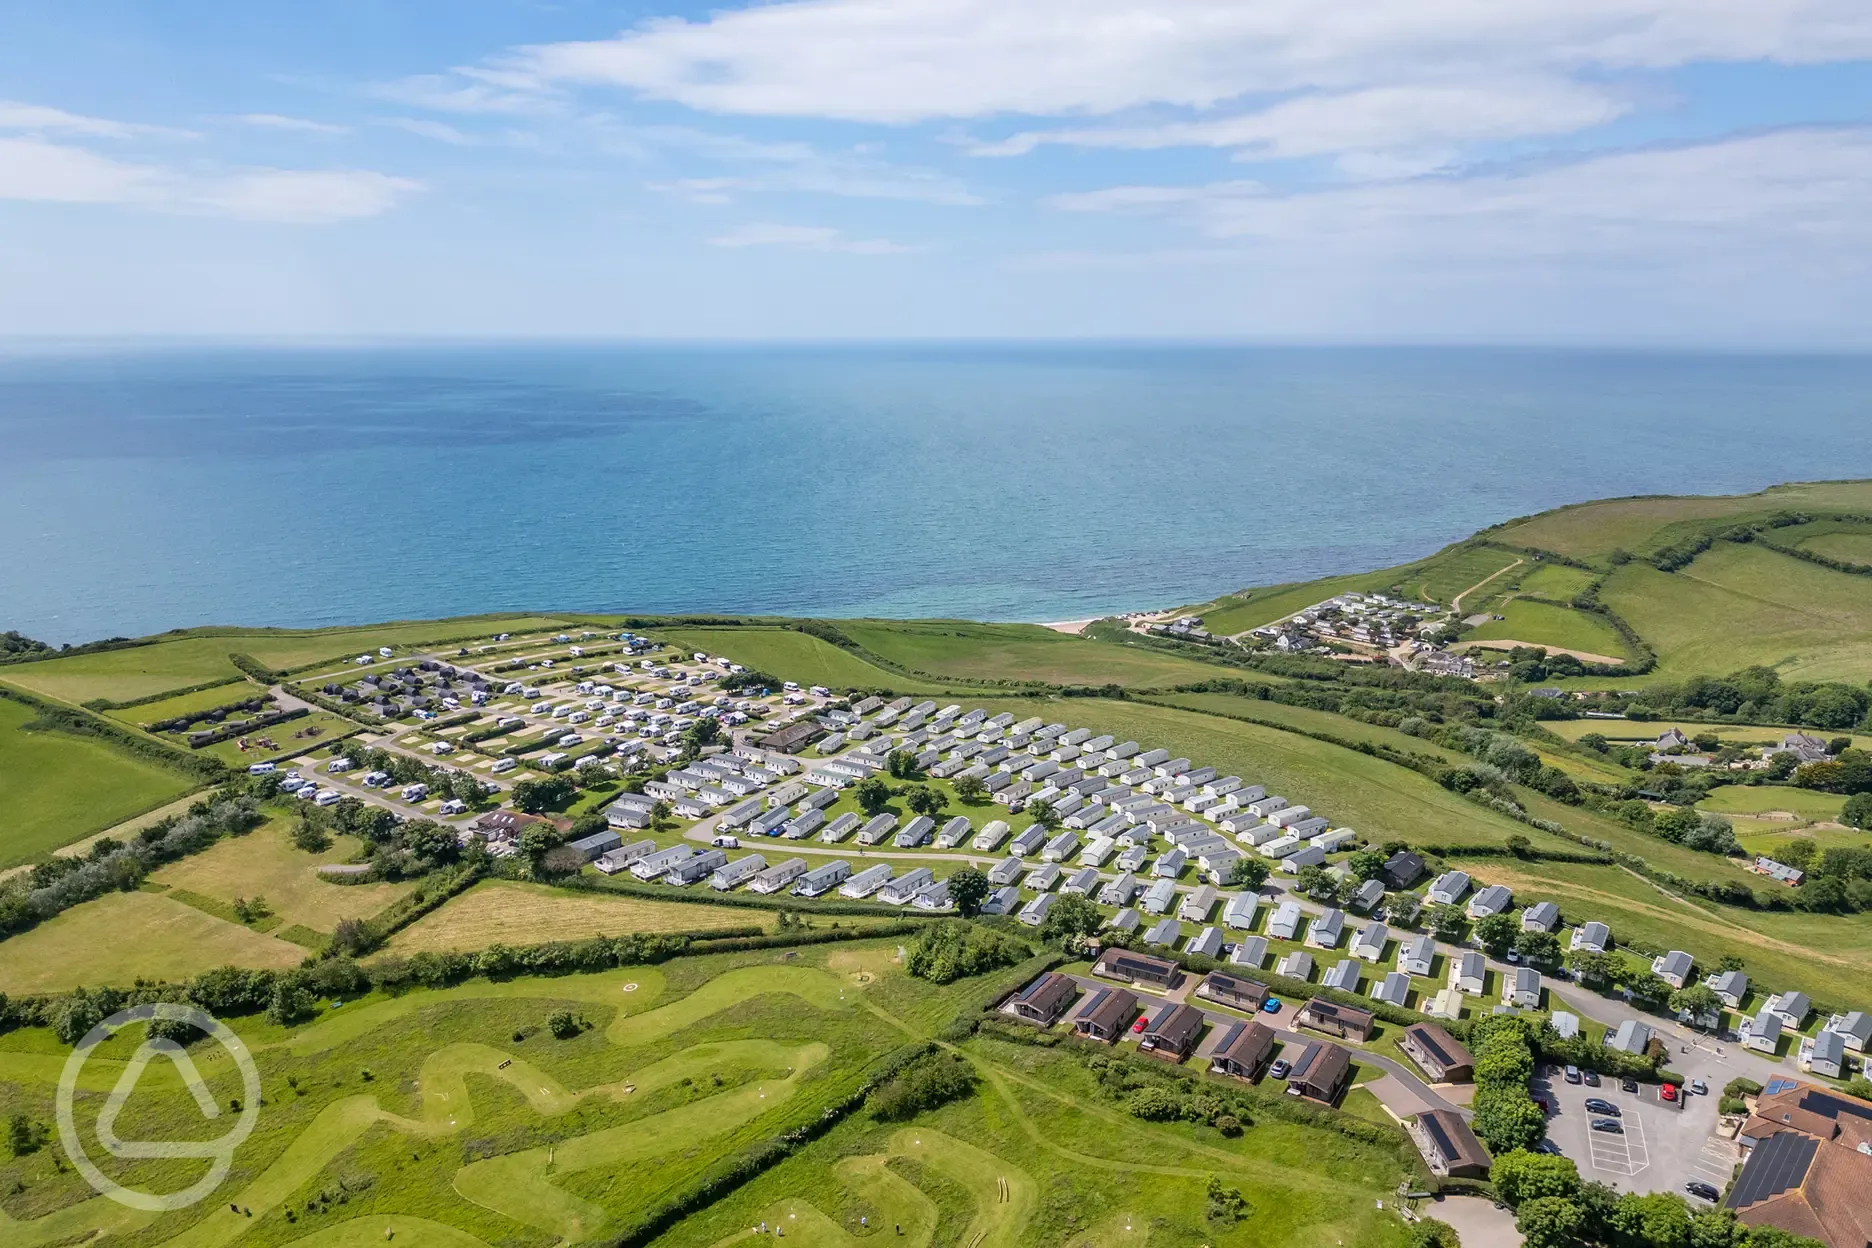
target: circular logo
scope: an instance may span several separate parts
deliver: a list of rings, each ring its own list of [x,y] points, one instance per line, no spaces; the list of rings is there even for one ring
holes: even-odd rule
[[[100,1194],[127,1206],[153,1213],[185,1208],[209,1196],[228,1176],[234,1151],[249,1137],[257,1122],[261,1089],[258,1071],[245,1045],[231,1029],[201,1009],[173,1003],[152,1003],[116,1012],[88,1032],[74,1049],[62,1071],[57,1088],[56,1115],[62,1145],[78,1171]],[[121,1185],[101,1172],[88,1156],[74,1123],[74,1092],[79,1073],[96,1047],[127,1025],[156,1019],[189,1023],[217,1041],[233,1057],[243,1079],[242,1107],[233,1128],[213,1141],[125,1141],[114,1132],[117,1117],[150,1062],[160,1056],[172,1062],[206,1118],[218,1119],[222,1112],[185,1049],[170,1039],[147,1038],[131,1057],[98,1115],[96,1138],[108,1154],[121,1159],[190,1158],[211,1160],[209,1172],[189,1188],[166,1194],[147,1193]]]

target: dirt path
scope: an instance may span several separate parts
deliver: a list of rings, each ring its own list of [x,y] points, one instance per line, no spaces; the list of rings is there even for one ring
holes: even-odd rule
[[[1540,648],[1551,654],[1567,654],[1586,662],[1614,665],[1627,663],[1626,657],[1611,656],[1539,643],[1507,639],[1461,641],[1456,648],[1476,647],[1500,650],[1512,650],[1516,648]]]
[[[1524,563],[1526,559],[1516,558],[1514,562],[1501,569],[1461,592],[1451,600],[1450,607],[1451,613],[1460,614],[1461,603],[1466,596],[1485,586],[1489,583]]]

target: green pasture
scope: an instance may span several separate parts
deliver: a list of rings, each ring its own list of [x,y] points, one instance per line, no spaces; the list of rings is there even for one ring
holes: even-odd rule
[[[807,687],[817,684],[833,688],[898,688],[918,683],[884,670],[818,638],[791,629],[751,627],[747,628],[681,628],[656,630],[656,637],[690,651],[724,655],[737,663]]]
[[[1796,543],[1800,549],[1833,559],[1864,565],[1872,565],[1872,531],[1868,531],[1865,526],[1855,526],[1854,530],[1814,535]]]
[[[306,955],[305,948],[217,917],[158,892],[114,892],[78,905],[0,943],[0,991],[13,994],[60,991],[87,984],[133,984],[137,979],[180,980],[207,968],[224,965],[279,969],[298,965]]]
[[[1638,562],[1621,567],[1609,578],[1602,598],[1658,650],[1660,680],[1680,679],[1693,674],[1724,674],[1754,665],[1774,666],[1785,679],[1862,681],[1872,674],[1872,579],[1829,570],[1753,545],[1719,543],[1686,567],[1668,575]]]
[[[1522,557],[1511,552],[1484,546],[1447,550],[1414,566],[1409,575],[1400,577],[1394,584],[1411,599],[1447,605],[1457,596],[1494,576],[1487,589],[1508,579],[1508,575],[1496,576],[1512,566]]]
[[[1642,555],[1668,542],[1656,540],[1663,531],[1674,526],[1703,527],[1712,521],[1731,520],[1783,510],[1837,510],[1857,512],[1872,511],[1872,481],[1840,481],[1779,485],[1755,494],[1731,496],[1664,496],[1603,500],[1571,505],[1510,522],[1489,531],[1489,535],[1507,543],[1555,551],[1580,559],[1596,559],[1618,548]]]
[[[255,682],[242,678],[233,681],[139,705],[105,712],[106,717],[131,727],[140,729],[149,724],[189,714],[195,714],[258,696],[265,692],[264,688]]]
[[[1594,615],[1571,608],[1515,597],[1493,609],[1502,619],[1487,622],[1464,634],[1464,641],[1514,641],[1529,645],[1574,650],[1613,659],[1629,659],[1628,649],[1616,630]]]
[[[1543,563],[1521,573],[1518,578],[1517,592],[1561,602],[1567,602],[1590,586],[1596,578],[1594,574],[1568,565],[1553,563]]]
[[[27,731],[24,726],[37,718],[31,707],[0,697],[0,867],[28,861],[173,800],[197,787],[187,777],[91,738],[54,731]]]
[[[1701,809],[1727,814],[1757,815],[1767,812],[1786,812],[1806,821],[1828,821],[1838,819],[1845,801],[1843,796],[1783,786],[1756,786],[1728,785],[1713,790],[1698,804]]]
[[[1093,640],[1031,624],[982,624],[957,621],[858,621],[842,621],[838,627],[862,646],[895,665],[941,677],[981,680],[1039,681],[1051,684],[1153,686],[1195,682],[1229,674],[1234,670],[1139,645]]]

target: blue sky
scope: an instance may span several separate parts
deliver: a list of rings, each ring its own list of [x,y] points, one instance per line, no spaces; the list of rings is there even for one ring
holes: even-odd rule
[[[1872,6],[1860,0],[1171,0],[799,0],[746,7],[581,2],[0,3],[0,335],[851,337],[1203,337],[1314,341],[1516,341],[1865,348],[1872,345]]]

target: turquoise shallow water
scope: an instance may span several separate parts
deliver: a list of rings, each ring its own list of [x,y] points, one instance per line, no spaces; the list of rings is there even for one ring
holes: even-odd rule
[[[1640,492],[1738,492],[1783,480],[1872,476],[1872,358],[1485,350],[1096,347],[713,348],[481,345],[368,349],[205,349],[0,355],[0,625],[59,642],[212,622],[311,625],[513,608],[703,609],[1046,620],[1197,600],[1231,588],[1401,562],[1498,520],[1571,501]]]

